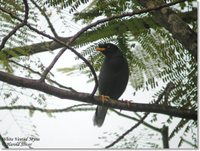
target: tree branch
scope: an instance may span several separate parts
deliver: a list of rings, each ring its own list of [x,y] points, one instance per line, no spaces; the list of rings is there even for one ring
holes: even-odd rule
[[[11,51],[18,55],[18,56],[22,56],[26,55],[24,53],[20,53],[19,50],[23,50],[28,53],[27,54],[27,55],[31,55],[34,54],[48,51],[52,51],[56,49],[64,47],[63,46],[63,44],[61,44],[53,40],[52,41],[46,42],[37,43],[25,46],[18,47],[12,48],[5,48],[4,51],[0,51],[0,55],[1,57],[4,53],[8,59],[9,58],[14,57],[10,55],[9,51]],[[188,23],[190,23],[195,20],[197,20],[197,10],[195,9],[191,10],[193,11],[187,12],[179,12],[178,14],[182,19]],[[142,27],[146,27],[146,25],[150,27],[149,23],[145,21],[152,19],[148,16],[144,16],[146,17],[136,18],[132,18],[133,21],[131,22],[140,22],[141,25],[142,23]],[[72,46],[77,44],[75,43],[79,43],[78,40],[86,42],[84,43],[91,42],[90,35],[94,32],[92,31],[88,31],[87,33],[88,37],[87,39],[83,39],[82,36],[79,37],[72,45]],[[59,39],[65,43],[70,39],[73,37],[59,37]],[[122,26],[124,26],[124,22],[126,22],[125,20],[118,25],[116,25],[116,33],[118,32],[117,29],[118,29]],[[104,27],[104,30],[108,30],[107,27]],[[128,28],[125,30],[129,30]],[[96,40],[98,39],[94,39],[94,41]],[[136,32],[138,31],[133,31]],[[106,33],[109,34],[111,33]],[[109,36],[108,34],[107,36]]]
[[[116,19],[121,19],[125,17],[130,17],[135,15],[149,12],[161,9],[162,8],[163,8],[175,5],[175,4],[180,3],[185,1],[187,0],[181,0],[179,1],[170,3],[161,5],[162,6],[157,6],[153,8],[148,8],[137,11],[126,13],[125,13],[118,15],[114,15],[110,17],[99,20],[81,29],[75,36],[67,38],[65,38],[65,42],[69,40],[72,42],[78,38],[82,33],[93,27],[106,22],[109,21]],[[22,21],[21,19],[9,12],[3,8],[0,7],[0,10],[8,14],[13,18],[19,20],[17,21]],[[51,39],[59,43],[58,41],[53,38],[48,36],[43,33],[42,35]],[[31,25],[27,24],[28,27],[32,30],[38,33]],[[35,51],[37,52],[35,53],[40,52],[48,51],[48,49],[45,49],[42,47],[43,50],[39,51]],[[54,48],[50,48],[52,51],[52,49],[56,49],[61,47],[61,45],[56,45],[58,46]],[[33,49],[30,51],[33,55],[35,50],[34,51]],[[53,42],[49,42],[48,44],[53,44]],[[42,42],[41,44],[40,42],[39,44],[43,46]],[[40,31],[39,34],[41,34]],[[63,37],[62,40],[63,42]]]
[[[169,144],[168,133],[168,126],[166,126],[164,125],[162,129],[162,136],[163,144],[163,148],[169,148]]]
[[[64,53],[67,48],[69,49],[75,54],[82,60],[84,61],[84,62],[89,68],[92,73],[93,77],[94,77],[95,85],[91,94],[92,97],[96,92],[98,87],[98,79],[95,71],[93,67],[88,60],[81,55],[81,54],[71,47],[70,47],[67,45],[69,44],[65,45],[65,47],[59,51],[59,52],[48,67],[47,68],[42,75],[40,81],[43,81],[46,77],[49,72],[53,67],[62,54]]]
[[[141,120],[134,117],[124,114],[114,109],[110,109],[118,115],[132,120],[139,122]],[[155,131],[157,132],[161,132],[161,129],[153,126],[153,125],[148,124],[147,122],[143,122],[142,124],[149,128],[150,128]]]
[[[172,6],[182,2],[184,2],[187,0],[178,0],[178,1],[165,4],[164,4],[157,6],[149,8],[147,8],[140,10],[135,10],[137,11],[123,13],[119,15],[113,15],[113,16],[98,20],[95,22],[90,24],[83,28],[78,32],[74,35],[70,41],[70,43],[74,41],[83,33],[89,29],[91,29],[91,28],[103,23],[117,19],[121,19],[125,17],[132,17],[132,16],[144,13],[151,12],[157,10],[159,10],[163,8]]]
[[[181,19],[185,22],[189,24],[190,24],[195,21],[197,21],[197,8],[192,8],[192,11],[180,12],[177,13],[178,17],[179,15]]]
[[[26,25],[28,19],[29,7],[27,1],[28,0],[23,0],[23,1],[25,8],[25,12],[24,19],[20,24],[16,25],[14,29],[8,33],[8,35],[3,38],[0,46],[0,51],[3,49],[8,39],[17,32],[17,30]]]
[[[174,38],[178,40],[192,55],[195,59],[197,62],[197,33],[190,28],[189,25],[184,22],[172,9],[168,8],[162,8],[162,9],[154,11],[151,12],[154,20],[156,22],[162,26],[170,32]],[[161,5],[159,4],[164,2],[163,1],[159,1],[151,0],[148,1],[144,0],[139,0],[139,4],[140,3],[147,8],[150,7],[151,9],[152,5],[154,7],[158,5]],[[179,3],[184,2],[189,0],[178,0],[174,3]]]
[[[91,106],[91,104],[77,104],[79,105],[75,105],[68,107],[60,109],[49,109],[43,108],[32,106],[25,106],[21,105],[15,106],[0,106],[0,110],[24,110],[35,111],[39,111],[45,113],[59,113],[64,112],[77,111],[77,110],[73,108],[76,108],[84,106]],[[85,110],[85,108],[83,108],[84,112]],[[80,112],[81,108],[79,110]],[[89,110],[88,107],[87,110]],[[93,110],[95,109],[90,109]]]
[[[27,25],[29,28],[37,33],[55,41],[61,44],[63,44],[64,48],[63,47],[55,57],[51,63],[46,69],[43,73],[40,80],[38,81],[42,82],[44,81],[47,75],[53,67],[62,54],[64,53],[66,49],[68,49],[70,50],[76,55],[88,66],[92,73],[94,78],[95,84],[94,88],[91,94],[92,97],[95,93],[98,87],[98,81],[96,73],[93,67],[88,60],[84,58],[81,54],[76,51],[76,50],[69,46],[72,42],[76,40],[85,30],[81,30],[70,39],[66,44],[62,41],[59,39],[53,37],[49,35],[38,30],[30,25],[31,24],[26,23],[26,27]],[[8,14],[12,17],[18,20],[19,21],[23,21],[20,18],[11,13],[4,9],[0,7],[0,11],[1,10]]]
[[[42,83],[38,80],[29,79],[16,76],[0,71],[0,81],[2,81],[10,84],[16,86],[22,87],[29,88],[41,91],[48,94],[64,99],[68,99],[77,101],[82,102],[88,103],[105,106],[112,108],[114,108],[124,110],[138,112],[149,112],[165,114],[171,116],[189,119],[197,120],[197,112],[195,111],[182,108],[180,108],[168,106],[156,104],[152,104],[132,103],[127,103],[127,102],[110,99],[108,101],[104,102],[97,96],[91,97],[91,95],[87,93],[75,92],[65,90],[49,85],[45,83]]]
[[[78,92],[77,91],[70,87],[67,87],[61,84],[56,81],[52,80],[52,79],[47,77],[46,79],[50,82],[53,83],[61,88],[69,90],[74,92]],[[39,76],[43,75],[41,73],[34,70],[28,67],[22,65],[12,60],[9,60],[10,62],[19,66],[30,71],[35,74],[39,75]]]
[[[109,148],[113,146],[122,139],[129,133],[139,126],[142,122],[143,124],[144,119],[148,116],[149,113],[147,113],[140,119],[141,120],[134,125],[134,126],[129,129],[119,137],[113,142],[104,148]]]
[[[198,147],[197,145],[190,142],[182,137],[181,136],[181,140],[180,143],[183,143],[184,142],[189,145],[195,148],[199,148]],[[180,144],[178,145],[180,146]]]
[[[25,56],[25,55],[27,56],[32,55],[38,53],[49,51],[52,51],[57,49],[63,47],[63,45],[57,42],[52,40],[53,41],[46,42],[42,42],[29,45],[19,47],[11,48],[6,48],[1,51],[0,52],[0,56],[5,56],[5,58],[11,58],[14,56],[10,55],[10,52],[13,52],[19,56]],[[72,37],[65,37],[67,38],[62,38],[62,41],[66,42]],[[24,50],[22,51],[27,53],[26,54],[24,53],[20,53],[19,49],[20,50]]]
[[[44,17],[46,20],[48,24],[50,29],[51,29],[52,32],[56,39],[57,37],[58,39],[58,36],[54,27],[53,26],[53,25],[50,20],[48,16],[46,15],[45,11],[41,9],[39,5],[33,0],[31,0],[31,1],[38,9]]]
[[[3,147],[8,149],[9,148],[2,136],[0,133],[0,140],[3,146]]]
[[[186,0],[179,1],[166,4],[165,4],[151,8],[147,8],[142,10],[136,11],[129,13],[125,13],[118,15],[116,15],[102,19],[90,24],[83,28],[74,35],[67,43],[68,44],[64,44],[65,47],[62,49],[60,51],[56,56],[54,59],[44,72],[40,80],[40,81],[44,81],[45,78],[48,73],[53,67],[54,65],[62,54],[64,53],[67,48],[69,49],[76,54],[79,58],[83,60],[90,69],[94,77],[95,83],[95,84],[92,94],[91,92],[92,97],[94,95],[96,91],[98,86],[98,82],[96,74],[94,69],[92,65],[82,56],[75,50],[74,49],[69,47],[69,45],[75,41],[79,36],[89,29],[103,23],[116,19],[120,19],[124,17],[129,17],[135,15],[149,12],[153,11],[167,7],[174,5],[181,2],[185,1]],[[26,25],[32,30],[44,36],[54,40],[60,43],[64,43],[59,40],[44,33],[39,31],[31,26],[31,25],[27,23]],[[22,21],[21,19],[4,9],[2,8],[0,8],[0,9],[6,13],[7,13],[12,17],[18,20],[18,21]]]
[[[120,136],[114,141],[110,144],[105,147],[105,148],[109,148],[113,146],[121,140],[128,134],[136,128],[141,124],[143,123],[146,118],[150,113],[151,112],[146,112],[144,116],[137,122],[139,123],[137,123],[133,126]],[[174,88],[174,84],[171,82],[169,82],[164,90],[158,97],[155,103],[156,104],[160,103],[162,99],[165,95],[169,95],[170,91]]]

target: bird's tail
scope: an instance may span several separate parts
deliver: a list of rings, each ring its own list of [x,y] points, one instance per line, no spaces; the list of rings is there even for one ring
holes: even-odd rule
[[[105,119],[108,108],[107,107],[97,106],[93,120],[95,126],[96,125],[99,127],[101,127]]]

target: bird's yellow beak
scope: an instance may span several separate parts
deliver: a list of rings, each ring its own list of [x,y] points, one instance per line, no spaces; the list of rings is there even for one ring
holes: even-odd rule
[[[99,51],[105,51],[106,49],[107,48],[103,48],[97,47],[96,50]]]

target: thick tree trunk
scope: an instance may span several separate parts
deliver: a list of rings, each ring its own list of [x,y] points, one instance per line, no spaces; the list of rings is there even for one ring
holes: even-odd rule
[[[197,61],[197,33],[190,28],[188,24],[181,19],[171,8],[162,8],[162,9],[154,11],[151,12],[152,15],[152,19],[161,26],[162,26],[170,32],[174,38],[178,40],[192,55]],[[148,0],[150,1],[144,0],[140,0],[139,2],[144,6],[147,8],[155,7],[156,6],[161,4],[163,2],[156,0]]]

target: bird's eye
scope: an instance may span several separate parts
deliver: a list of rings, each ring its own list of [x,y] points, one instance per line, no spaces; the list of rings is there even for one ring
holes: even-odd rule
[[[110,45],[107,45],[107,48],[110,48]]]

